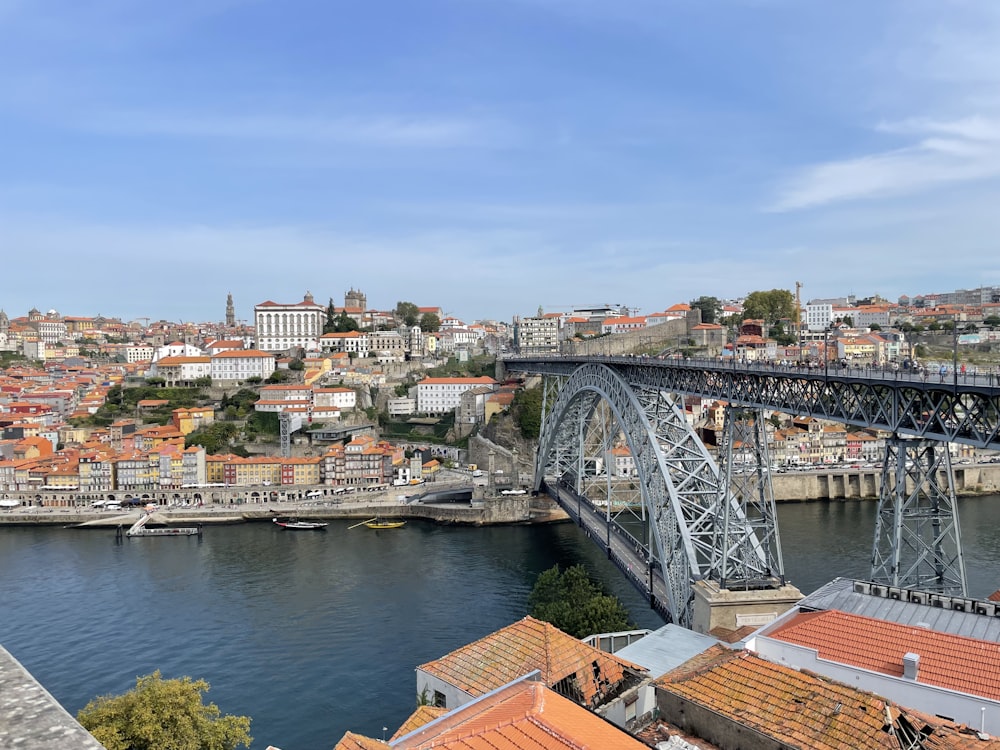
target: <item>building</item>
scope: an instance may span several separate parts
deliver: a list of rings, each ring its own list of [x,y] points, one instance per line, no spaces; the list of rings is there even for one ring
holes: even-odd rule
[[[514,328],[514,347],[517,352],[524,355],[552,354],[560,352],[559,335],[559,316],[542,316],[541,311],[537,317],[515,317],[513,322]]]
[[[976,728],[996,736],[1000,731],[1000,606],[991,602],[837,578],[809,595],[749,639],[747,646],[768,660],[877,693],[901,705]]]
[[[284,352],[298,348],[310,351],[320,350],[319,340],[322,335],[326,317],[326,309],[321,305],[316,304],[311,293],[307,292],[301,302],[288,304],[265,301],[255,306],[254,310],[257,347],[264,352]]]
[[[448,377],[426,378],[417,384],[417,409],[419,413],[434,414],[446,413],[459,407],[462,394],[473,388],[488,387],[492,390],[496,388],[498,382],[487,376],[478,377]]]
[[[211,357],[211,363],[210,374],[213,381],[233,381],[242,382],[254,377],[265,381],[276,369],[276,360],[272,353],[254,349],[247,350],[233,350],[221,352]]]
[[[538,669],[542,681],[558,693],[586,707],[594,709],[641,682],[645,674],[643,668],[580,641],[549,624],[529,616],[435,660],[417,667],[417,694],[426,696],[433,705],[453,709],[501,687]]]

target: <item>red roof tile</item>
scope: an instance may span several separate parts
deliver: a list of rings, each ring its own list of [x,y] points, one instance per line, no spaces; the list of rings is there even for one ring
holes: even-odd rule
[[[936,631],[921,627],[909,626],[834,610],[818,612],[800,613],[769,633],[767,637],[815,649],[820,658],[899,677],[903,676],[903,656],[909,652],[920,656],[917,681],[1000,701],[1000,644]]]

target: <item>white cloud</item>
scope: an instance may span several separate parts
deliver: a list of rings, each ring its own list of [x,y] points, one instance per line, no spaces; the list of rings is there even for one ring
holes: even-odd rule
[[[111,135],[227,139],[299,141],[389,147],[465,147],[499,145],[510,141],[511,130],[499,122],[455,117],[415,116],[357,116],[327,117],[280,115],[219,115],[136,112],[126,111],[85,119],[82,127]]]
[[[894,125],[881,125],[879,129],[884,131],[928,136],[915,144],[899,149],[846,160],[833,161],[809,167],[787,182],[770,210],[788,211],[865,198],[882,198],[919,192],[944,184],[1000,177],[1000,122],[978,117],[948,122],[912,120]],[[938,133],[949,134],[948,138],[934,137]]]

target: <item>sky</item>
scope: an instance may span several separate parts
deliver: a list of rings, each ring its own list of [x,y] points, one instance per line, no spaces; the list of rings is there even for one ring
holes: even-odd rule
[[[802,299],[926,294],[1000,283],[1000,2],[991,0],[183,0],[0,0],[0,306],[11,318],[35,308],[71,315],[221,322],[231,292],[239,319],[250,321],[257,302],[297,303],[309,291],[323,305],[352,288],[365,292],[370,308],[390,309],[404,299],[471,322],[604,304],[626,305],[645,315],[705,295],[726,299],[802,283]]]

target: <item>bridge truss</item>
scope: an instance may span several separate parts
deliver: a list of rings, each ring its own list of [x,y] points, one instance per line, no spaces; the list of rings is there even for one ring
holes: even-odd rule
[[[770,365],[728,366],[715,361],[652,361],[643,359],[558,357],[506,361],[509,368],[547,375],[535,485],[555,481],[605,508],[608,523],[630,524],[630,516],[648,529],[643,537],[650,575],[658,565],[666,585],[665,606],[674,622],[689,624],[691,615],[691,582],[713,579],[724,588],[782,585],[784,580],[762,413],[766,409],[889,431],[893,436],[886,444],[870,580],[934,592],[965,595],[967,587],[948,441],[1000,450],[1000,386],[993,377],[933,382],[912,374],[809,371]],[[721,470],[687,423],[678,402],[683,393],[714,398],[729,404],[719,453]],[[616,441],[623,440],[635,464],[635,481],[623,483],[612,478]]]
[[[736,496],[728,489],[732,468],[723,477],[705,446],[690,427],[676,396],[662,389],[628,382],[613,369],[597,363],[580,366],[568,376],[546,378],[543,400],[543,418],[535,480],[536,490],[545,482],[557,482],[605,509],[609,522],[628,525],[630,516],[642,522],[644,550],[649,565],[660,569],[665,586],[665,608],[673,621],[689,627],[693,601],[692,582],[707,578],[758,587],[773,584],[781,568],[772,500],[768,510],[760,512],[761,504],[744,494]],[[615,472],[615,449],[623,440],[634,463],[635,476],[623,478]]]

